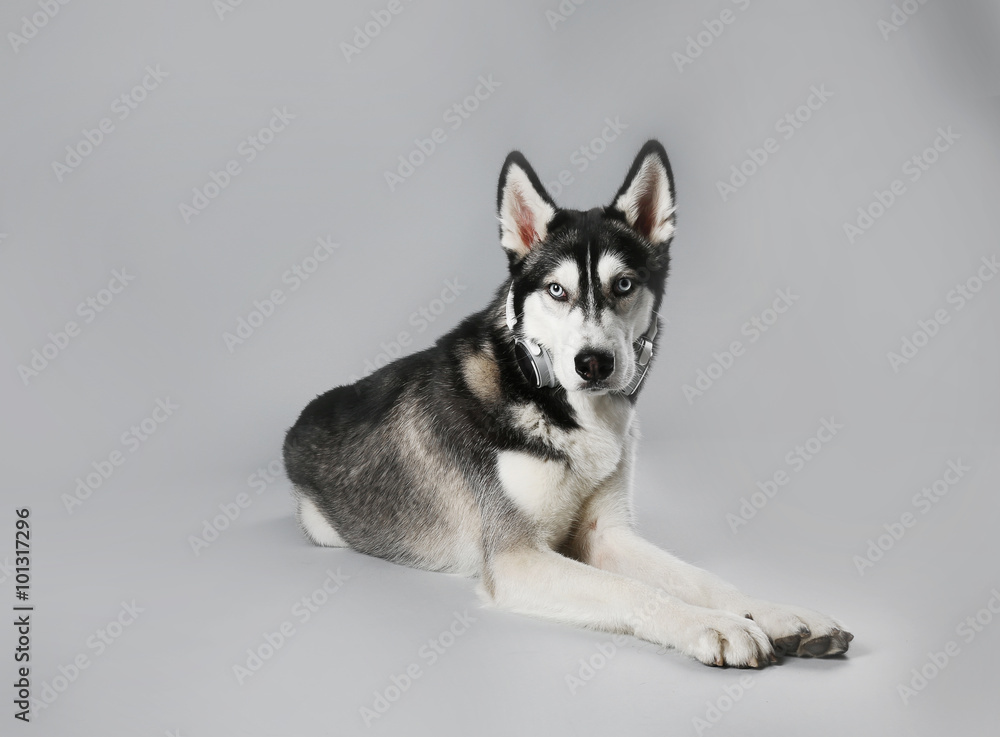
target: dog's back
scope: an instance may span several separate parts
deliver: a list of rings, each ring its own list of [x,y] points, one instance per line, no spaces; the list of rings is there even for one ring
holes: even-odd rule
[[[481,447],[473,438],[480,431],[470,423],[469,408],[453,400],[467,391],[463,382],[455,380],[447,360],[458,339],[448,335],[437,347],[402,358],[352,385],[339,387],[320,395],[307,406],[286,436],[283,458],[298,498],[300,523],[308,536],[319,545],[345,546],[398,563],[435,570],[474,574],[482,567],[480,517],[472,490],[484,465]]]

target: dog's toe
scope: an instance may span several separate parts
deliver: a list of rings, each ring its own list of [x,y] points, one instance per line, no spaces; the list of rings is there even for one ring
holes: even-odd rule
[[[785,637],[779,638],[774,641],[775,651],[781,655],[792,655],[797,652],[801,639],[801,635],[790,635]]]
[[[847,652],[850,642],[854,639],[854,635],[838,628],[834,628],[826,635],[802,642],[799,647],[798,652],[799,656],[818,657],[827,657],[841,654]]]
[[[847,651],[854,636],[845,630],[836,620],[811,610],[759,601],[755,601],[746,610],[750,613],[744,615],[752,618],[765,632],[771,640],[775,651],[783,656],[823,657],[841,654]]]
[[[807,641],[800,646],[801,651],[809,656],[818,657],[824,655],[830,647],[831,636],[823,636]]]

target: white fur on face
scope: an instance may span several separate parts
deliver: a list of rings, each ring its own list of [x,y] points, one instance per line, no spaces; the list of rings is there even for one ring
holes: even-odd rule
[[[552,271],[541,288],[526,297],[523,310],[525,335],[549,351],[557,381],[568,391],[579,391],[587,388],[586,383],[576,372],[575,357],[586,349],[612,353],[615,361],[614,371],[607,381],[607,391],[619,391],[627,386],[636,371],[633,343],[647,328],[652,316],[653,294],[644,286],[637,285],[631,298],[615,300],[615,306],[605,303],[601,310],[584,310],[591,297],[586,279],[581,279],[576,261],[566,260]],[[597,267],[600,283],[596,288],[609,295],[612,286],[623,274],[623,263],[614,254],[600,254]],[[554,299],[548,294],[547,285],[553,282],[561,283],[569,297],[563,302]]]
[[[545,285],[552,283],[558,283],[565,289],[571,300],[575,298],[580,287],[580,278],[579,271],[575,262],[570,261],[566,261],[556,268],[545,281]]]
[[[607,286],[612,284],[625,270],[625,266],[621,259],[616,254],[610,253],[600,254],[597,267],[597,272],[602,286]]]

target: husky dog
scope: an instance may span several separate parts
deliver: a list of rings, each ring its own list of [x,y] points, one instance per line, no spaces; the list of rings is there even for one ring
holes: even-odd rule
[[[834,619],[811,610],[759,600],[643,540],[634,530],[632,480],[638,433],[635,404],[653,353],[675,226],[675,190],[668,156],[657,141],[644,144],[610,206],[583,211],[558,208],[520,152],[510,153],[501,170],[497,200],[500,240],[509,261],[509,275],[486,309],[471,315],[427,350],[399,359],[352,385],[335,388],[310,402],[286,436],[283,458],[297,498],[299,523],[310,540],[321,546],[344,547],[417,568],[479,576],[484,595],[501,608],[613,633],[625,633],[679,650],[707,664],[759,667],[775,661],[777,655],[824,656],[844,653],[853,637]]]

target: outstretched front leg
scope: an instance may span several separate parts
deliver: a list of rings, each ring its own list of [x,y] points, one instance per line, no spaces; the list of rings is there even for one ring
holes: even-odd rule
[[[853,637],[839,622],[823,614],[804,608],[773,603],[750,597],[711,573],[687,563],[664,551],[637,535],[629,526],[598,518],[595,526],[584,534],[589,538],[584,545],[583,561],[598,568],[641,581],[665,591],[691,604],[741,615],[753,619],[768,636],[779,654],[820,657],[846,652]]]
[[[776,660],[771,643],[757,624],[739,615],[692,605],[640,581],[586,565],[543,547],[521,545],[490,555],[482,582],[497,605],[508,610],[617,634],[624,633],[679,650],[707,664],[760,667]]]
[[[616,474],[601,488],[588,505],[571,547],[573,556],[583,562],[605,571],[643,582],[690,604],[750,618],[765,632],[779,654],[820,657],[845,653],[854,636],[833,618],[810,609],[773,603],[751,597],[711,573],[683,561],[640,537],[632,528],[629,459],[625,459]]]

